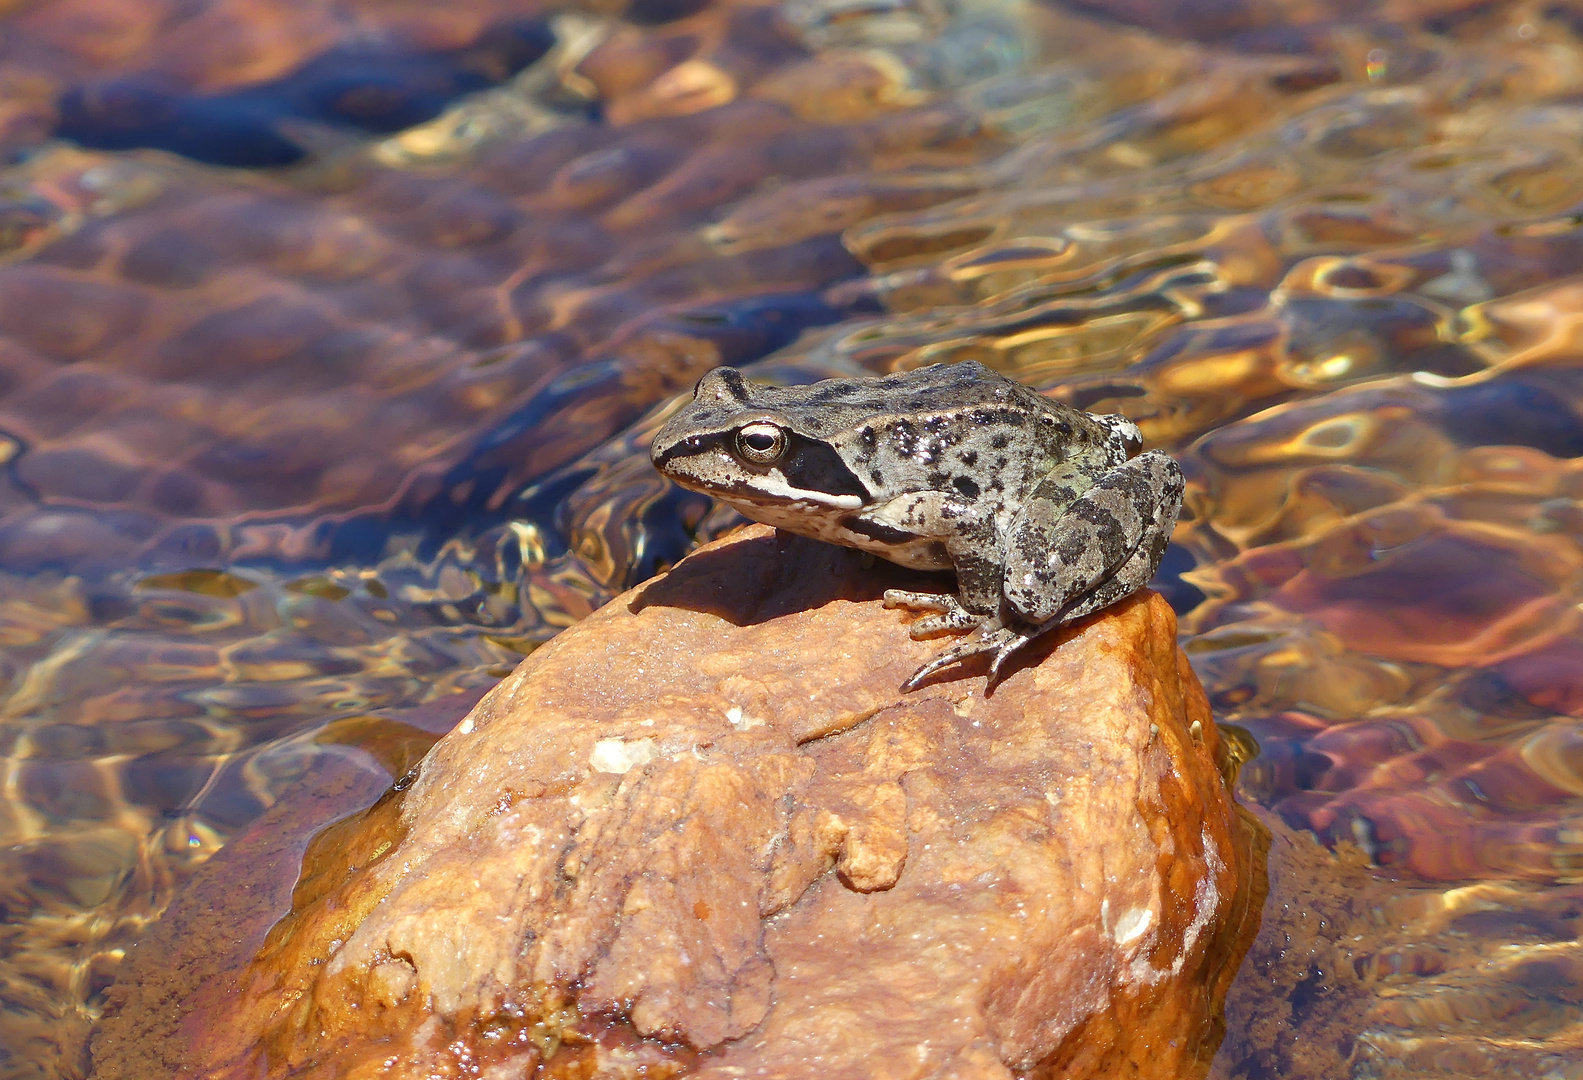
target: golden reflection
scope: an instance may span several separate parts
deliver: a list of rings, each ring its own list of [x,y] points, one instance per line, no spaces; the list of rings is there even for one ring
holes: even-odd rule
[[[1582,155],[1583,25],[1564,4],[1392,3],[1363,17],[1350,5],[888,0],[601,5],[548,17],[544,58],[423,120],[376,132],[289,116],[277,128],[308,157],[285,168],[200,164],[177,145],[91,150],[54,136],[64,103],[78,95],[109,125],[121,91],[184,109],[255,93],[352,41],[401,40],[424,57],[466,51],[522,4],[279,6],[47,0],[0,17],[0,694],[0,891],[8,913],[0,956],[0,1077],[80,1076],[86,1028],[124,951],[190,871],[328,759],[402,776],[431,735],[411,710],[483,689],[543,642],[734,518],[654,477],[643,450],[666,405],[719,362],[787,383],[975,359],[1083,408],[1127,414],[1188,468],[1188,512],[1164,577],[1217,712],[1249,733],[1241,790],[1279,830],[1308,897],[1354,936],[1288,928],[1328,969],[1265,955],[1286,1012],[1232,1033],[1251,1075],[1547,1075],[1583,1050],[1576,882],[1583,877],[1583,620]]]

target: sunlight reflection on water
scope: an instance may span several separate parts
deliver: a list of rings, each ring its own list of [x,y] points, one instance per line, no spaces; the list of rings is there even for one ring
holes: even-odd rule
[[[372,768],[404,770],[402,710],[486,687],[534,647],[732,519],[654,476],[643,450],[666,402],[719,362],[786,383],[976,359],[1088,410],[1126,413],[1189,470],[1188,507],[1161,579],[1218,713],[1259,740],[1242,796],[1341,853],[1300,864],[1321,900],[1358,881],[1357,945],[1319,944],[1332,974],[1278,989],[1311,1053],[1245,1044],[1223,1075],[1582,1075],[1578,882],[1583,881],[1583,471],[1583,276],[1583,12],[1564,4],[1397,3],[1377,18],[1316,4],[925,2],[635,3],[623,17],[495,0],[432,6],[282,4],[267,23],[248,5],[47,1],[7,15],[0,48],[0,664],[1,1077],[78,1075],[84,1033],[121,952],[195,866],[270,804],[322,754],[365,753]]]

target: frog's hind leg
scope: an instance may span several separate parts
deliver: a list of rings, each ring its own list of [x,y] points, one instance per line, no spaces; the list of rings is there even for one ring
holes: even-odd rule
[[[1147,584],[1159,565],[1179,512],[1185,483],[1179,465],[1170,456],[1152,450],[1103,473],[1088,490],[1070,501],[1031,499],[1009,545],[1004,596],[1019,617],[1042,630],[1068,623],[1114,603]]]
[[[903,684],[902,690],[912,690],[940,669],[979,654],[993,653],[987,680],[992,689],[1008,659],[1039,634],[1106,607],[1144,586],[1156,571],[1179,513],[1184,483],[1179,465],[1164,453],[1150,452],[1100,472],[1088,489],[1072,496],[1070,473],[1054,474],[1028,501],[1007,548],[1004,588],[1005,607],[994,617],[978,616],[973,632],[932,659]],[[930,597],[918,606],[948,614],[963,606],[946,597]]]
[[[887,608],[903,607],[937,613],[913,622],[909,632],[914,641],[942,633],[974,629],[993,621],[1001,605],[1002,571],[997,560],[977,556],[960,551],[953,558],[958,587],[958,595],[937,594],[893,589],[885,591],[884,602]]]
[[[1043,499],[1037,489],[1008,547],[1004,591],[1010,614],[983,621],[970,636],[939,654],[902,685],[908,691],[939,669],[972,656],[992,652],[987,687],[994,688],[1007,661],[1021,648],[1043,632],[1106,607],[1146,585],[1158,567],[1179,512],[1185,482],[1178,464],[1165,453],[1149,452],[1104,472],[1088,490],[1074,498],[1052,490]],[[1065,475],[1050,480],[1051,485],[1071,483]]]
[[[1157,570],[1171,536],[1171,530],[1167,528],[1148,532],[1126,561],[1114,572],[1081,595],[1060,612],[1055,621],[1055,625],[1064,625],[1101,610],[1125,598],[1148,584]],[[1176,508],[1172,508],[1170,520],[1174,523]]]

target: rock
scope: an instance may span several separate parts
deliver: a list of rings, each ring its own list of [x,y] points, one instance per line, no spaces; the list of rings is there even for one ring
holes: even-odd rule
[[[1264,874],[1258,833],[1234,807],[1221,772],[1231,759],[1177,642],[1172,611],[1150,592],[1038,642],[990,697],[981,676],[954,672],[909,695],[896,687],[942,643],[910,641],[903,613],[882,608],[880,592],[919,577],[848,551],[755,526],[698,552],[668,573],[617,599],[528,658],[427,755],[409,788],[337,831],[332,858],[317,844],[287,916],[227,972],[208,975],[184,1001],[185,1017],[159,1061],[205,1075],[581,1077],[654,1076],[1173,1077],[1202,1074],[1219,1041],[1221,999],[1257,924]],[[145,1029],[130,994],[118,992],[94,1050],[98,1078],[143,1075],[128,1048]],[[165,967],[186,965],[176,940]]]
[[[259,948],[274,923],[318,884],[332,881],[360,842],[381,842],[370,822],[397,810],[390,779],[402,775],[477,703],[483,690],[445,694],[420,706],[331,721],[314,738],[315,749],[301,781],[207,861],[168,911],[129,949],[112,992],[115,1014],[93,1033],[93,1050],[102,1074],[169,1078],[182,1072],[186,1046],[177,1029],[192,1007],[193,990],[201,981],[234,979],[239,966]],[[72,1059],[87,1061],[88,1038],[61,1040]],[[80,1077],[87,1069],[74,1067],[60,1071],[63,1077]]]

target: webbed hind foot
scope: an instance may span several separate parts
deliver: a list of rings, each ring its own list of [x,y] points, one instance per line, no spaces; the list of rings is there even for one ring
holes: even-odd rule
[[[996,622],[983,622],[967,637],[944,650],[920,668],[900,686],[903,692],[911,691],[935,673],[957,662],[986,653],[995,653],[989,669],[986,690],[991,690],[998,684],[1004,664],[1015,652],[1042,632],[1042,627],[1016,629]]]

